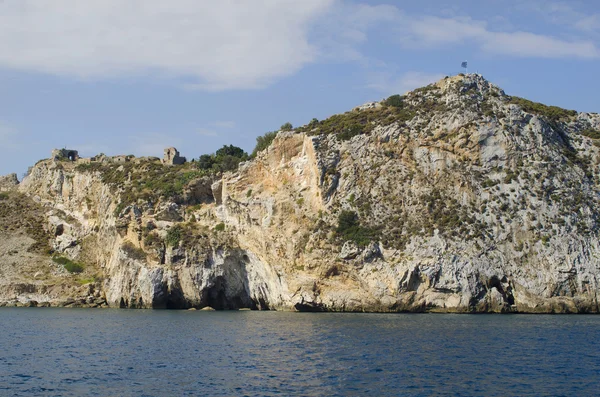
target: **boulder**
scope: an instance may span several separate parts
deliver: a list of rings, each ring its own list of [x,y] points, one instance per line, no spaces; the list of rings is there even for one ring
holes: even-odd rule
[[[356,258],[360,253],[361,251],[359,247],[352,241],[346,241],[343,245],[340,253],[339,256],[341,259],[347,260]]]

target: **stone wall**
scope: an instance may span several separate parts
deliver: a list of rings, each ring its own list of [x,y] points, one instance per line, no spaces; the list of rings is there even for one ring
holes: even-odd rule
[[[12,190],[19,184],[19,183],[16,172],[5,176],[0,176],[0,192],[4,192]]]
[[[167,165],[178,165],[183,164],[187,161],[185,157],[181,157],[177,149],[173,147],[169,147],[171,148],[166,148],[164,151],[164,156],[162,162]]]
[[[55,160],[68,160],[77,161],[79,158],[78,151],[64,148],[65,149],[54,149],[51,154],[51,158]]]

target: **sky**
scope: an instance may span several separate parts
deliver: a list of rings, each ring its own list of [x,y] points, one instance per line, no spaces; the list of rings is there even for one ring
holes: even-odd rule
[[[130,154],[161,157],[164,147],[174,146],[189,159],[213,152],[227,143],[252,151],[256,137],[290,122],[296,126],[346,111],[364,103],[404,92],[461,72],[461,61],[468,60],[469,72],[477,72],[512,95],[580,111],[600,112],[600,6],[597,1],[557,0],[398,1],[352,0],[175,0],[0,0],[0,175],[15,172],[20,176],[39,159],[48,158],[53,147],[79,150],[81,156]]]

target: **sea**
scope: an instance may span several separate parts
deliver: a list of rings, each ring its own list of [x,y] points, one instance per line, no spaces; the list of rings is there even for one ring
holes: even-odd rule
[[[600,315],[487,315],[305,313],[252,311],[193,311],[32,308],[0,308],[0,396],[600,396]]]

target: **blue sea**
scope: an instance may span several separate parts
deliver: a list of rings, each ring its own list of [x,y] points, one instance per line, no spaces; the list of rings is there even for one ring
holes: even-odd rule
[[[1,308],[0,313],[0,396],[547,396],[600,396],[600,316],[574,315],[483,315],[303,313],[236,311],[226,312],[24,308]]]

